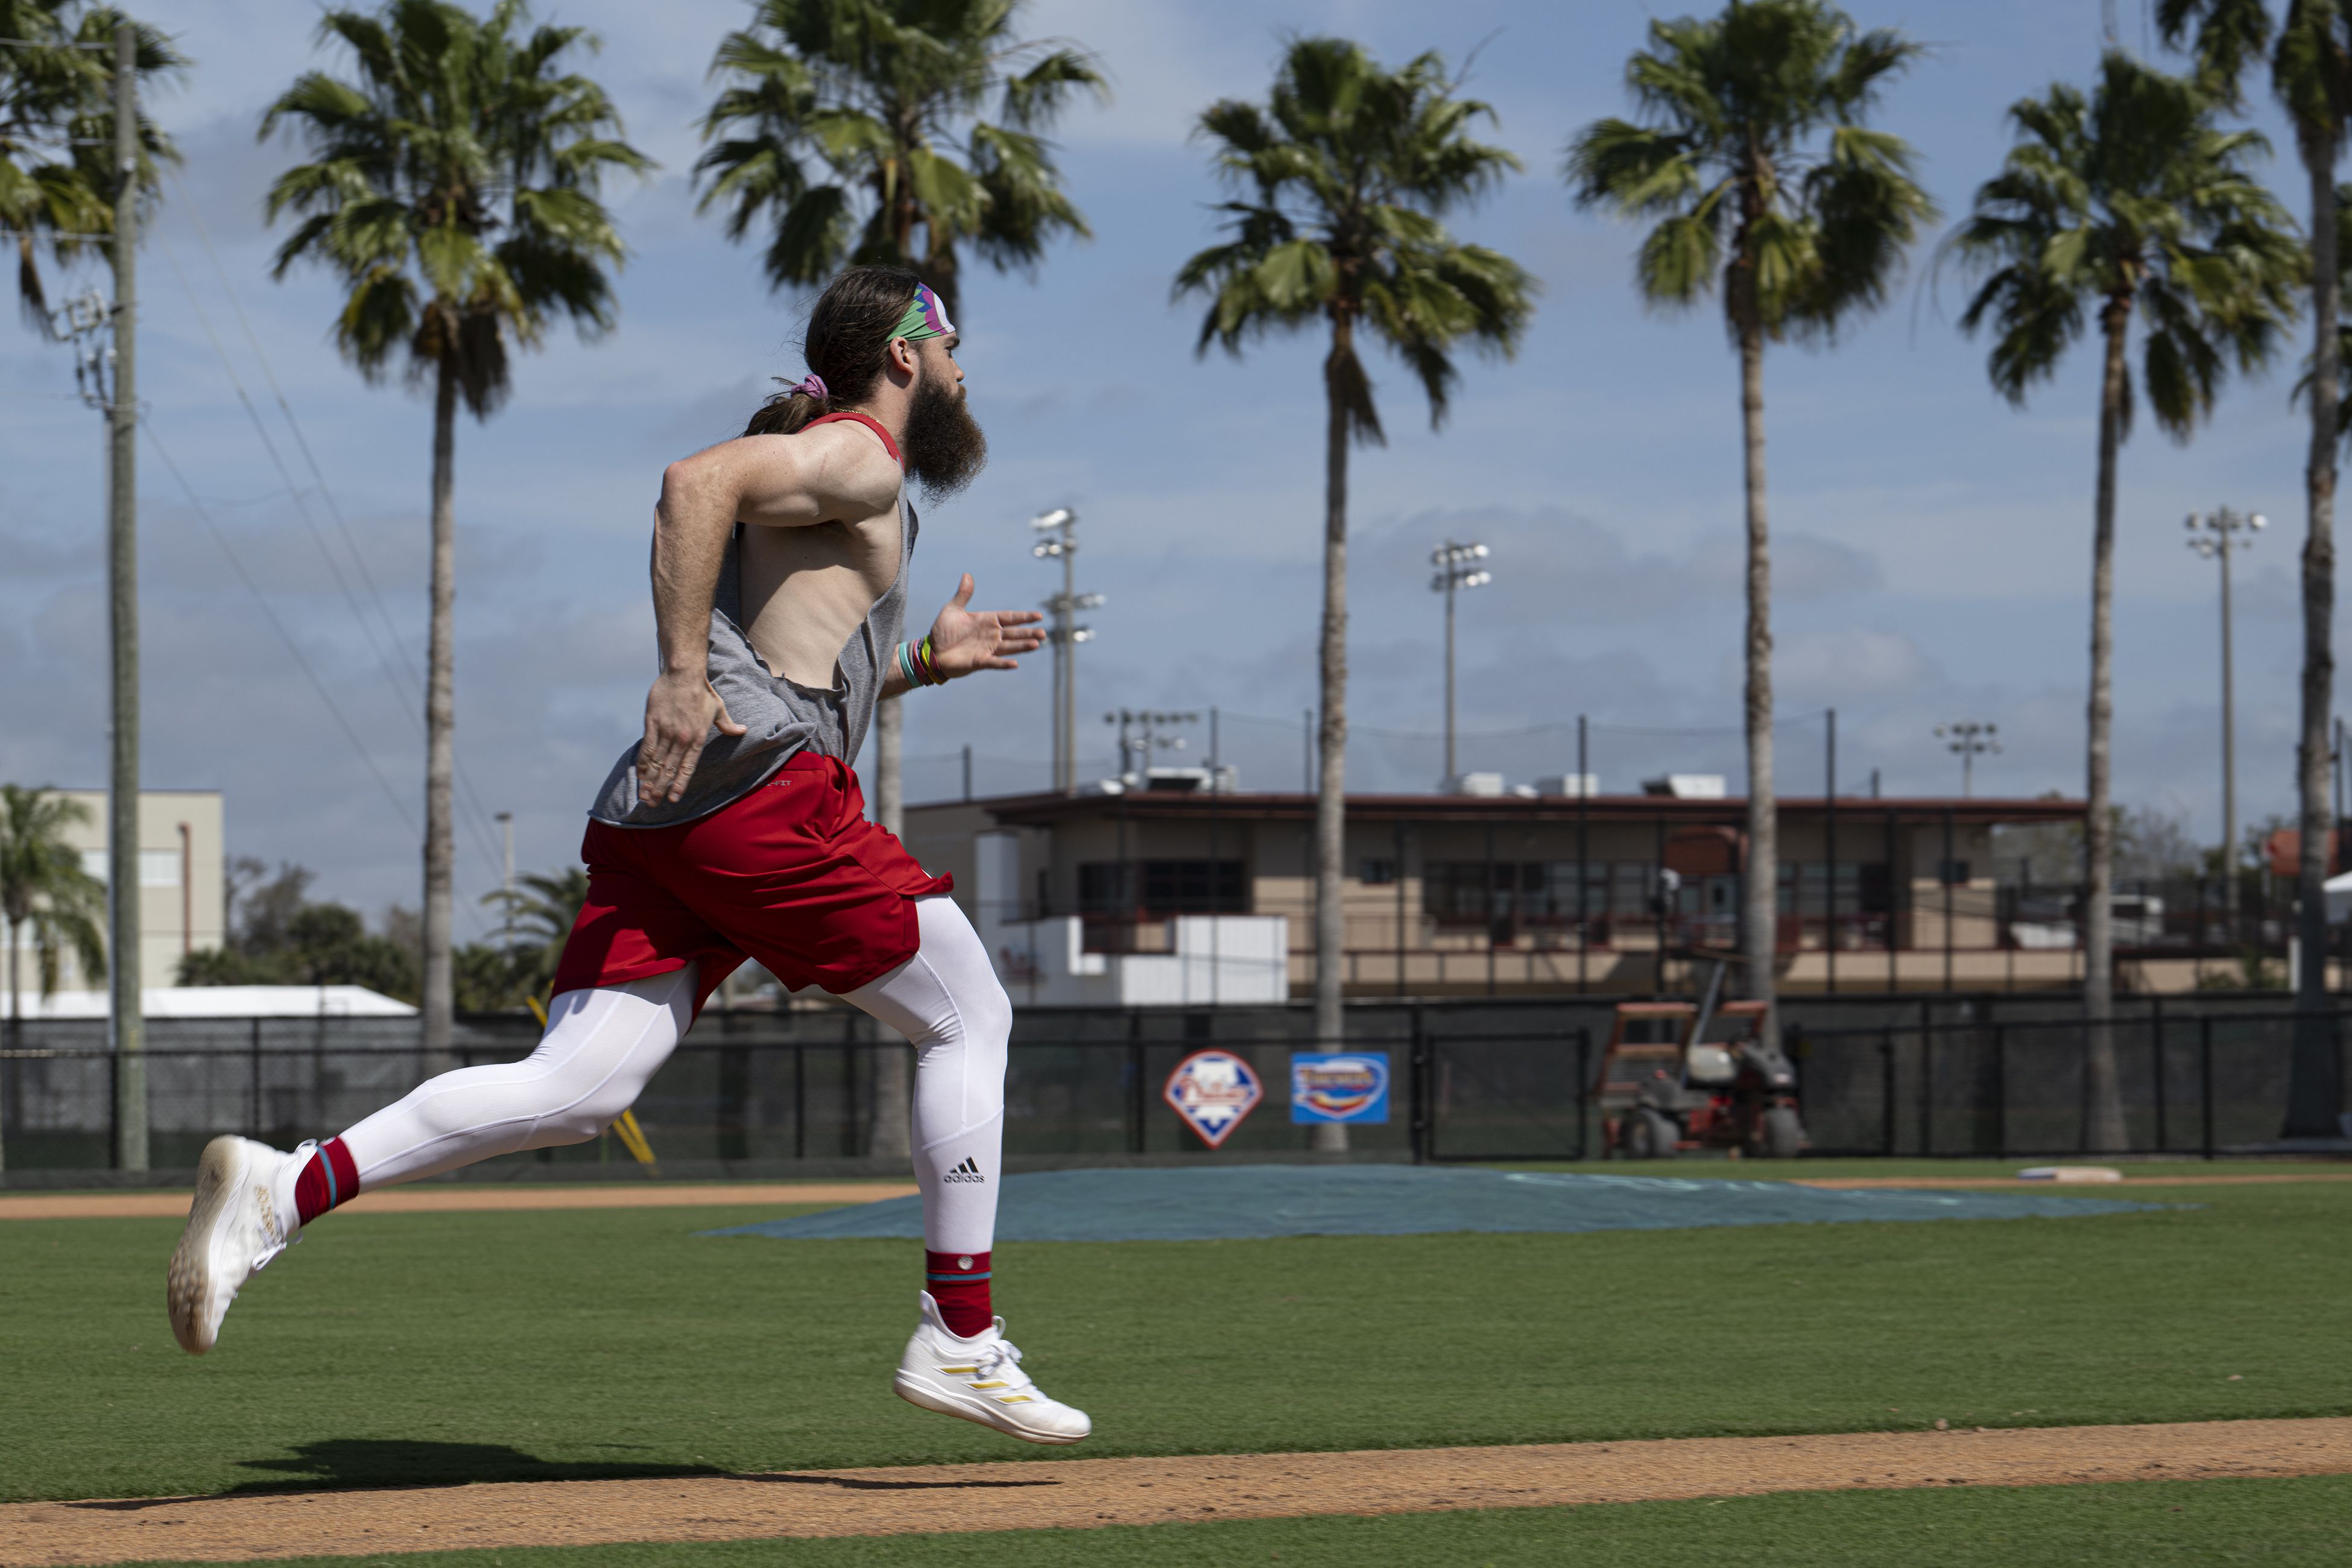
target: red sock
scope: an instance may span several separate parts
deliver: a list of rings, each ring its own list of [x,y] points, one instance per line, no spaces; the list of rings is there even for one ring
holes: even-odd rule
[[[297,1179],[295,1195],[299,1223],[306,1225],[319,1215],[357,1195],[359,1185],[354,1161],[339,1136],[320,1144]]]
[[[970,1338],[986,1331],[994,1322],[991,1299],[991,1255],[988,1251],[962,1254],[926,1251],[926,1284],[949,1330],[959,1337]]]

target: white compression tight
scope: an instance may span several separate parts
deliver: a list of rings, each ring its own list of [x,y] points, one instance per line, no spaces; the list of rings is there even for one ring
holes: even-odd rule
[[[618,986],[566,992],[553,999],[547,1028],[535,1052],[522,1061],[463,1068],[435,1078],[343,1133],[363,1191],[432,1175],[497,1155],[592,1140],[632,1104],[691,1024],[696,975],[692,967]],[[911,1123],[915,1169],[924,1203],[926,1246],[930,1251],[982,1252],[992,1246],[1003,1141],[1003,1089],[1012,1008],[977,935],[951,899],[934,897],[917,900],[920,947],[907,963],[841,998],[905,1036],[919,1051]],[[982,1180],[943,1181],[966,1163]]]

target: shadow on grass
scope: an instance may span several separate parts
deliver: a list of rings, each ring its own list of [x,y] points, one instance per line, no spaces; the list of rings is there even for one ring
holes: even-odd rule
[[[269,1493],[454,1486],[482,1482],[520,1482],[715,1477],[729,1473],[719,1467],[611,1460],[551,1461],[508,1446],[411,1440],[348,1438],[321,1440],[296,1446],[289,1457],[239,1461],[240,1468],[283,1473],[278,1477],[249,1480],[215,1495],[226,1497]],[[95,1500],[68,1506],[105,1510],[130,1510],[192,1499]]]
[[[488,1482],[533,1482],[723,1477],[762,1483],[825,1486],[856,1490],[972,1489],[1057,1485],[1054,1479],[888,1479],[790,1472],[739,1474],[713,1466],[608,1460],[550,1461],[502,1445],[357,1438],[322,1440],[296,1446],[290,1457],[239,1461],[240,1468],[283,1473],[282,1478],[255,1479],[211,1496],[217,1498],[335,1490],[437,1488]],[[184,1497],[78,1501],[63,1506],[101,1511],[130,1511],[207,1500]]]

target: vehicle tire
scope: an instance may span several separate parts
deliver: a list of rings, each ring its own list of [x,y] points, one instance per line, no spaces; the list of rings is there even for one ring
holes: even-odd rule
[[[1766,1110],[1761,1121],[1759,1154],[1763,1157],[1773,1159],[1795,1159],[1801,1152],[1805,1137],[1798,1113],[1792,1107],[1776,1106]]]
[[[1679,1131],[1671,1120],[1653,1110],[1642,1107],[1630,1113],[1622,1136],[1625,1156],[1630,1159],[1648,1159],[1669,1158],[1675,1154]]]

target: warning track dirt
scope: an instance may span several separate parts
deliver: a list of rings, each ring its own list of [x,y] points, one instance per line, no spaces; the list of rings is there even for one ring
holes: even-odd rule
[[[2049,1484],[2352,1473],[2352,1417],[2057,1428],[2017,1428],[1332,1453],[1049,1461],[375,1490],[35,1503],[0,1506],[0,1566],[94,1564],[144,1559],[234,1561],[310,1555],[372,1555],[465,1548],[879,1535],[1621,1502],[1811,1490]]]

